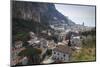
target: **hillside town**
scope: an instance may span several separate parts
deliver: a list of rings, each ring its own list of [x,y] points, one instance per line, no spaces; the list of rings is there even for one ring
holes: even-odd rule
[[[12,33],[11,52],[11,66],[36,65],[42,64],[40,65],[47,64],[66,63],[80,61],[91,61],[96,60],[95,56],[96,42],[96,29],[95,24],[93,24],[94,26],[93,27],[85,25],[86,23],[90,23],[85,21],[84,18],[85,16],[79,22],[72,20],[74,19],[68,18],[71,16],[67,15],[66,15],[62,13],[56,8],[56,4],[52,3],[33,2],[14,1],[12,1]],[[77,9],[76,9],[77,11],[75,12],[81,11]],[[77,15],[73,17],[75,17],[79,16],[76,14],[74,15]],[[76,19],[79,20],[80,16]],[[69,13],[65,11],[66,13],[67,14]],[[68,10],[68,8],[65,9]],[[89,18],[87,17],[86,17],[87,19]],[[88,12],[91,13],[90,11]],[[89,15],[87,14],[84,15]],[[65,6],[67,6],[66,4]],[[69,8],[71,8],[70,6]],[[80,13],[79,15],[81,15]]]
[[[52,38],[53,39],[46,39],[45,37],[41,37],[37,36],[38,35],[33,32],[32,31],[28,33],[29,38],[30,39],[26,41],[26,44],[28,45],[24,46],[23,47],[24,42],[20,40],[15,41],[14,46],[13,48],[12,46],[12,60],[11,58],[12,62],[12,65],[16,65],[20,63],[23,65],[27,65],[29,61],[29,58],[26,56],[18,56],[18,55],[21,51],[25,50],[29,47],[40,49],[42,51],[40,55],[41,60],[42,59],[45,53],[49,50],[51,50],[51,55],[47,56],[44,57],[43,61],[42,61],[38,63],[35,64],[44,64],[55,63],[70,62],[70,58],[73,51],[77,51],[78,52],[81,48],[81,42],[80,35],[78,31],[71,31],[67,32],[61,29],[57,29],[57,31],[56,29],[53,35],[54,35]],[[50,37],[51,35],[52,37],[52,33],[50,31],[46,32],[48,31],[43,31],[40,33],[44,34],[48,34],[46,35]],[[34,65],[34,62],[33,63]]]

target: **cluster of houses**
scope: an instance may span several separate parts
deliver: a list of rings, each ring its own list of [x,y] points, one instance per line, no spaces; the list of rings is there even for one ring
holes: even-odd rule
[[[62,39],[62,41],[58,42],[57,46],[52,50],[52,57],[56,62],[69,62],[70,61],[70,56],[71,56],[72,52],[74,50],[74,51],[76,50],[76,51],[79,51],[81,49],[81,39],[80,38],[79,32],[72,32],[71,30],[69,33],[65,34],[64,32],[60,33],[59,37],[58,37],[58,39]],[[59,38],[60,37],[60,38]]]
[[[68,62],[70,58],[69,59],[71,52],[71,50],[68,46],[64,45],[57,45],[52,51],[52,59],[56,62]]]
[[[25,49],[23,46],[23,42],[21,41],[15,41],[14,46],[13,48],[12,46],[11,53],[11,65],[15,65],[20,62],[22,62],[22,58],[19,56],[18,55],[22,50],[26,50]]]
[[[66,34],[63,32],[58,34],[60,35],[57,37],[58,41],[56,44],[55,42],[52,38],[52,40],[48,40],[44,38],[40,38],[37,36],[36,35],[34,32],[29,32],[30,39],[27,41],[29,47],[30,46],[31,46],[35,48],[40,48],[42,51],[41,56],[46,53],[47,50],[50,49],[52,50],[52,54],[51,57],[53,58],[51,58],[55,63],[62,62],[69,62],[70,60],[70,56],[72,52],[72,49],[77,50],[81,49],[81,45],[80,36],[78,32],[71,32]],[[20,58],[18,55],[18,53],[27,48],[23,47],[23,42],[21,41],[16,41],[15,43],[15,47],[13,47],[12,54],[12,65],[14,65],[18,63],[19,62],[21,62],[23,65],[28,63],[28,58],[25,56]]]

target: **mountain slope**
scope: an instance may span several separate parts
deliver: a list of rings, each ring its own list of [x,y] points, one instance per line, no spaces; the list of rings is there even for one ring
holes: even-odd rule
[[[58,11],[56,9],[54,4],[52,3],[41,3],[33,2],[17,1],[12,1],[12,33],[14,37],[15,40],[17,36],[21,35],[26,36],[22,33],[28,33],[26,32],[32,31],[36,33],[38,32],[38,33],[42,31],[43,30],[52,30],[50,26],[50,24],[66,24],[70,25],[75,24],[75,23],[71,21],[72,22],[67,22],[70,20],[67,18],[62,14]]]

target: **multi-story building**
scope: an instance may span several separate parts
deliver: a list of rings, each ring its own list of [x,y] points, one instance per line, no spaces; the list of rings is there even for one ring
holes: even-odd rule
[[[55,46],[57,47],[52,50],[52,59],[56,62],[68,62],[70,58],[71,52],[71,50],[68,46],[64,45],[58,45],[59,46]]]

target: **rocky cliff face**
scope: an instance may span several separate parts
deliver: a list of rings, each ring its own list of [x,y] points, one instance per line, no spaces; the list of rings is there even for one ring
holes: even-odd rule
[[[55,6],[53,5],[55,4],[49,3],[43,3],[29,2],[14,1],[13,0],[12,7],[12,12],[13,18],[18,18],[26,20],[33,20],[34,21],[43,23],[47,24],[50,23],[48,24],[59,23],[66,23],[70,25],[71,24],[69,23],[74,24],[73,22],[68,23],[68,19],[66,19],[66,17],[56,10]]]
[[[12,30],[13,40],[16,39],[18,39],[18,37],[21,37],[22,40],[22,38],[25,39],[26,33],[30,32],[28,31],[33,31],[35,33],[39,33],[43,30],[49,30],[47,29],[54,31],[50,26],[52,24],[62,24],[62,23],[70,25],[76,24],[74,22],[70,21],[71,22],[67,21],[70,19],[67,18],[58,11],[56,9],[54,4],[52,3],[41,3],[33,2],[17,1],[12,1]]]

